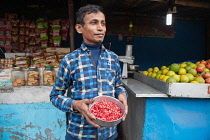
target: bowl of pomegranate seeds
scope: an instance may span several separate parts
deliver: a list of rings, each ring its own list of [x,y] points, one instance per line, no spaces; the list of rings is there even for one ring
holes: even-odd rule
[[[117,99],[110,96],[98,96],[94,98],[94,102],[93,103],[89,105],[89,109],[90,113],[91,113],[96,117],[96,121],[95,119],[94,122],[101,126],[108,127],[114,126],[120,123],[122,118],[123,117],[125,112],[124,105]]]

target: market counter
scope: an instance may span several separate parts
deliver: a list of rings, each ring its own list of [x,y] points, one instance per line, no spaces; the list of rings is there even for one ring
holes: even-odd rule
[[[122,79],[128,92],[128,101],[129,111],[126,120],[119,125],[119,140],[180,140],[184,139],[197,140],[210,140],[210,134],[209,132],[210,128],[210,98],[180,98],[172,97],[167,94],[156,89],[140,81],[135,77],[126,79]],[[0,92],[0,139],[58,139],[63,140],[65,135],[66,127],[66,114],[55,107],[50,103],[49,96],[52,86],[24,86],[22,87],[13,87],[14,92],[7,91],[9,92]]]
[[[169,97],[166,94],[159,91],[158,90],[151,87],[135,79],[131,78],[127,79],[123,79],[123,83],[127,86],[127,90],[129,90],[129,92],[134,93],[132,94],[136,97]]]
[[[127,79],[122,79],[128,92],[128,103],[129,109],[127,117],[125,121],[120,124],[121,138],[123,140],[186,140],[210,140],[210,134],[209,132],[210,128],[210,98],[202,98],[172,97],[167,94],[160,91],[140,81],[135,76]]]
[[[66,114],[55,107],[50,103],[49,95],[52,89],[52,86],[24,86],[20,87],[15,87],[11,89],[7,89],[8,91],[3,93],[1,90],[0,97],[0,139],[6,140],[15,139],[15,140],[24,139],[31,140],[29,139],[41,140],[39,139],[51,140],[58,139],[63,140],[65,136],[66,126]]]

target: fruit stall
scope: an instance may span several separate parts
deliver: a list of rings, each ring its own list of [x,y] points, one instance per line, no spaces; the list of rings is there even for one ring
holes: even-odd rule
[[[146,71],[133,72],[128,79],[122,79],[128,91],[128,96],[129,112],[126,120],[121,124],[122,134],[122,138],[129,140],[137,139],[154,140],[158,139],[165,140],[173,139],[175,140],[179,139],[180,140],[184,139],[197,140],[197,139],[206,140],[210,139],[210,135],[208,131],[210,128],[210,92],[208,59],[207,61],[202,60],[195,63],[189,62],[185,62],[178,64],[174,63],[168,66],[150,68]],[[159,73],[160,75],[156,74],[156,77],[154,73]],[[178,74],[178,78],[174,76]],[[186,67],[191,65],[191,68]],[[188,74],[193,71],[193,74]]]
[[[108,48],[120,56],[122,60],[131,64],[139,65],[139,71],[128,73],[129,77],[122,80],[128,92],[128,103],[129,111],[126,120],[119,124],[119,132],[118,140],[198,140],[210,140],[210,116],[209,112],[210,108],[210,64],[210,60],[187,62],[180,61],[195,59],[201,60],[205,58],[209,60],[210,41],[210,27],[209,16],[203,20],[199,20],[200,15],[209,15],[209,12],[195,15],[196,10],[190,6],[180,7],[182,9],[190,8],[189,12],[193,15],[191,18],[184,17],[175,19],[174,17],[172,26],[165,26],[165,14],[169,8],[156,7],[154,4],[159,0],[153,1],[129,2],[129,0],[117,1],[101,1],[103,0],[90,2],[104,4],[104,9],[108,11],[106,15],[107,27],[107,33],[103,43],[111,42]],[[27,1],[22,0],[17,2],[13,0],[1,5],[2,10],[0,22],[0,46],[6,50],[0,52],[7,59],[0,59],[0,139],[27,139],[62,140],[65,138],[66,124],[66,113],[62,112],[53,106],[49,100],[49,94],[52,88],[51,82],[47,82],[48,86],[44,85],[44,71],[45,65],[50,65],[57,68],[59,65],[59,60],[66,54],[80,46],[83,38],[74,29],[74,14],[79,7],[91,1],[55,0],[40,2],[31,0]],[[13,62],[15,62],[15,66],[23,67],[23,73],[24,81],[19,77],[11,81],[12,71]],[[129,43],[133,45],[133,54],[125,59],[124,58],[125,48]],[[135,9],[143,10],[142,12],[134,14],[115,7],[125,4],[126,9],[134,10]],[[39,76],[33,74],[31,78],[28,73],[30,66],[38,67]],[[141,15],[146,10],[156,13],[162,8],[164,15],[156,16],[151,13],[142,17]],[[150,8],[141,7],[143,2],[152,4],[145,6]],[[130,64],[126,64],[126,78],[129,65]],[[159,1],[164,7],[167,4]],[[117,12],[111,12],[112,9],[117,9]],[[48,81],[52,78],[46,77]],[[10,11],[16,13],[6,13]],[[169,64],[172,62],[180,62]],[[148,15],[153,15],[148,18]]]

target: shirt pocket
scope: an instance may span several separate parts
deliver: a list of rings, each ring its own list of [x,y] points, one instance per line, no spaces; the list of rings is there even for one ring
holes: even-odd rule
[[[116,73],[114,70],[107,70],[106,73],[106,79],[109,85],[113,85],[115,83],[115,79]]]

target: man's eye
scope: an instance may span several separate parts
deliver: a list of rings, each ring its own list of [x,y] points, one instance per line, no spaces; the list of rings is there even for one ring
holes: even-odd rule
[[[92,24],[96,24],[96,22],[94,21],[92,22],[90,23]]]
[[[105,24],[107,23],[102,23],[103,26],[107,25]]]

